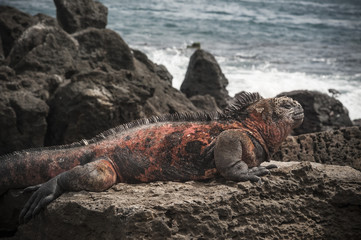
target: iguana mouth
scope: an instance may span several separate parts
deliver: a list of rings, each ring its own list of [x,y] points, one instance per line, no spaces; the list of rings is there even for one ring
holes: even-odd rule
[[[300,120],[304,118],[304,112],[301,108],[300,110],[295,111],[292,118],[295,120]]]

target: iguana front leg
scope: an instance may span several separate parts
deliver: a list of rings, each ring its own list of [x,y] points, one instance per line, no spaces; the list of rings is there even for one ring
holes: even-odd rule
[[[116,183],[117,176],[112,164],[106,159],[100,159],[84,165],[76,167],[68,171],[62,173],[46,182],[45,183],[30,187],[23,191],[27,191],[36,190],[26,204],[20,214],[19,219],[19,223],[26,223],[33,217],[39,213],[41,209],[60,196],[62,193],[70,191],[79,191],[83,190],[92,191],[103,191],[109,188]]]
[[[250,138],[244,131],[238,130],[228,130],[221,133],[217,138],[215,146],[214,153],[216,168],[224,178],[234,181],[247,181],[256,182],[260,181],[260,177],[269,173],[268,168],[272,168],[277,166],[272,165],[268,167],[260,167],[259,165],[266,157],[264,150],[260,147],[255,146],[255,145]],[[250,168],[250,170],[248,164],[255,167]]]

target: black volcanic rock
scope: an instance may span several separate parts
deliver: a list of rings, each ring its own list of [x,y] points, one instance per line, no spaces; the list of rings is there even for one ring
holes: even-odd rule
[[[289,136],[283,143],[279,151],[273,155],[273,159],[280,161],[293,161],[296,159],[299,161],[305,161],[316,162],[326,164],[349,166],[361,171],[361,126],[356,126],[352,127],[347,127],[336,130],[304,134],[297,136]]]
[[[119,35],[111,30],[88,27],[71,35],[63,30],[57,23],[55,19],[39,13],[33,17],[26,15],[15,9],[3,7],[9,11],[3,14],[15,18],[23,15],[28,17],[29,24],[19,30],[15,27],[5,29],[12,29],[17,39],[13,39],[13,47],[0,69],[0,87],[1,91],[0,108],[4,115],[0,124],[0,128],[5,130],[0,133],[0,154],[31,147],[40,147],[44,145],[55,145],[72,142],[85,138],[90,138],[100,132],[120,124],[140,118],[176,112],[193,111],[198,109],[182,93],[171,86],[172,77],[164,66],[158,65],[149,60],[145,54],[136,50],[132,51]],[[33,128],[27,126],[32,124],[37,126]],[[86,7],[79,12],[86,11]],[[9,25],[14,24],[10,21]]]
[[[66,75],[75,71],[76,64],[74,58],[76,58],[78,49],[78,42],[68,34],[60,28],[46,25],[39,23],[26,29],[16,42],[7,59],[9,66],[13,68],[18,74],[26,71],[41,72],[53,74],[53,73],[57,74]]]
[[[21,149],[33,147],[38,147],[43,145],[47,126],[46,119],[49,109],[48,105],[44,101],[25,90],[20,89],[16,91],[5,91],[1,88],[0,101],[0,124],[1,128],[0,135],[0,155]]]
[[[146,66],[135,59],[135,70],[122,70],[111,72],[106,72],[99,70],[95,70],[74,75],[71,80],[59,87],[55,93],[54,97],[49,101],[50,110],[48,121],[49,126],[46,141],[46,145],[55,145],[69,143],[83,139],[88,139],[105,130],[123,123],[138,119],[167,113],[197,110],[185,96],[175,89],[167,82],[159,79],[156,73],[150,72]]]
[[[4,58],[8,55],[13,46],[16,39],[18,39],[24,30],[33,24],[33,20],[31,15],[27,14],[16,9],[12,7],[6,6],[0,6],[0,33],[3,51],[4,51]]]
[[[168,71],[164,65],[159,65],[150,61],[146,55],[142,52],[138,50],[134,49],[132,49],[134,57],[139,61],[146,65],[148,69],[152,72],[156,73],[161,79],[167,81],[171,84],[172,84],[172,81],[173,77]]]
[[[352,122],[349,117],[348,110],[344,107],[342,103],[336,99],[326,94],[317,91],[299,90],[297,91],[285,92],[278,95],[279,96],[287,96],[292,98],[298,101],[302,105],[304,109],[305,115],[304,121],[302,125],[294,130],[295,135],[306,133],[316,132],[334,129],[341,127],[348,126],[353,126]]]
[[[101,69],[107,71],[126,69],[130,70],[134,69],[133,57],[130,49],[124,41],[117,33],[113,31],[108,29],[103,29],[89,28],[71,35],[79,42],[79,50],[78,54],[79,62],[79,71],[84,71],[84,69]]]
[[[214,97],[216,101],[218,106],[221,108],[227,105],[227,102],[230,98],[226,89],[227,84],[228,86],[228,81],[222,72],[216,60],[212,54],[200,49],[195,51],[191,57],[186,74],[184,81],[181,86],[181,91],[186,94],[187,98],[197,95],[204,95],[208,94]]]
[[[0,83],[4,83],[6,80],[6,82],[10,81],[10,78],[16,74],[14,70],[11,68],[7,66],[0,66]]]
[[[105,28],[107,24],[107,19],[108,9],[101,3],[96,1],[90,0],[75,0],[77,1],[69,0],[54,0],[56,7],[56,11],[57,19],[59,24],[63,29],[69,33],[73,33],[90,27],[99,28]]]
[[[353,125],[357,126],[361,126],[361,119],[355,119],[351,122],[353,122]]]
[[[33,16],[33,18],[35,23],[41,23],[45,25],[57,27],[59,27],[57,20],[54,18],[45,14],[39,13]]]
[[[207,94],[208,95],[196,95],[189,98],[189,99],[198,109],[211,112],[218,110],[220,110],[219,109],[215,100],[214,97],[211,96]]]
[[[46,74],[38,72],[30,72],[25,75],[17,75],[9,66],[0,66],[0,129],[0,155],[12,152],[13,151],[28,148],[44,146],[45,135],[48,128],[47,119],[49,108],[47,103],[57,87],[64,81],[61,76],[54,74]]]
[[[149,87],[143,86],[138,86],[131,81],[132,75],[126,71],[118,72],[115,74],[111,74],[95,70],[93,71],[75,75],[69,83],[59,88],[56,92],[53,99],[49,103],[51,109],[48,120],[49,124],[47,139],[47,144],[51,145],[69,143],[77,141],[81,139],[88,139],[103,131],[122,123],[141,118],[146,116],[142,107],[147,99],[153,94],[154,90]]]
[[[0,38],[0,67],[2,65],[5,59],[5,55],[3,49],[1,36]]]

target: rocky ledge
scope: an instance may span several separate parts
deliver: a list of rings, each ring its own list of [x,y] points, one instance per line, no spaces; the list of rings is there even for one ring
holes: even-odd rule
[[[280,150],[272,157],[276,160],[281,161],[308,161],[328,164],[337,165],[350,166],[360,171],[361,171],[361,127],[356,126],[354,127],[349,127],[331,131],[327,131],[288,137],[282,145]]]
[[[87,192],[67,193],[48,206],[46,210],[27,224],[21,226],[13,239],[154,239],[163,239],[167,238],[180,239],[207,239],[211,238],[224,239],[236,238],[241,239],[275,239],[357,239],[361,233],[361,220],[360,216],[361,202],[361,172],[347,166],[336,166],[305,162],[274,162],[280,167],[272,170],[272,174],[264,177],[261,184],[225,182],[222,178],[209,182],[188,182],[184,183],[168,182],[159,182],[148,184],[119,184],[104,193]]]

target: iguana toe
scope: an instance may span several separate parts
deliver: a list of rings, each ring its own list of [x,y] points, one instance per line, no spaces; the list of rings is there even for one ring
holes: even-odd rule
[[[26,223],[33,217],[40,212],[41,209],[45,207],[52,201],[61,195],[62,191],[58,185],[57,182],[57,178],[54,178],[49,181],[41,185],[39,185],[27,188],[28,189],[37,189],[25,205],[21,212],[19,216],[19,221],[21,224]]]

